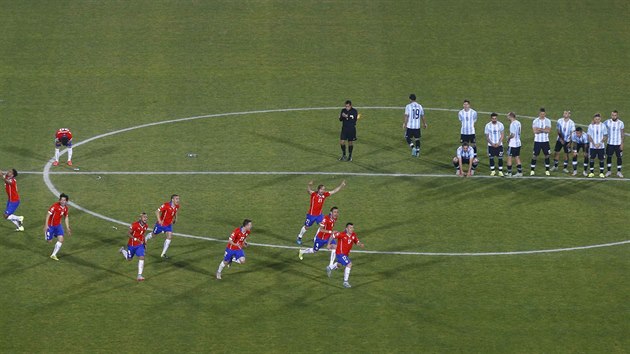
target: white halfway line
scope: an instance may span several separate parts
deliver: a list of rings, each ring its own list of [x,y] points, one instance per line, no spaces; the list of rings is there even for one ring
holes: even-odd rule
[[[356,250],[357,253],[384,254],[437,256],[483,256],[516,255],[559,252],[615,246],[630,243],[630,240],[611,243],[565,248],[542,250],[502,252],[458,253],[428,252],[367,251]],[[207,118],[266,113],[300,111],[325,110],[340,109],[337,107],[322,107],[318,108],[292,108],[215,114],[182,118],[144,124],[102,134],[90,138],[73,145],[76,147],[98,139],[133,130],[158,125]],[[396,174],[343,173],[327,172],[238,172],[238,174],[318,174],[327,175],[390,176],[394,177],[405,176],[434,177],[438,176],[445,177],[447,175]],[[45,184],[56,197],[61,193],[54,185],[50,179],[51,174],[73,174],[82,173],[78,171],[70,172],[50,172],[54,160],[51,158],[45,165],[42,173]],[[92,211],[73,202],[68,202],[71,206],[88,214],[107,221],[122,225],[129,226],[129,224]],[[172,233],[177,236],[217,242],[224,242],[227,240],[177,233]],[[129,172],[96,172],[90,171],[83,174],[159,174],[159,172],[143,172],[139,173]],[[299,247],[267,244],[250,243],[254,245],[274,248],[295,249]],[[363,109],[403,109],[400,107],[359,107]],[[236,172],[202,172],[201,174],[236,174]],[[431,108],[424,108],[428,110],[449,111],[459,111],[455,109]],[[182,172],[167,172],[161,174],[185,174]],[[518,116],[534,119],[536,117]],[[61,154],[66,153],[68,149],[64,149]],[[188,174],[200,174],[195,171]]]

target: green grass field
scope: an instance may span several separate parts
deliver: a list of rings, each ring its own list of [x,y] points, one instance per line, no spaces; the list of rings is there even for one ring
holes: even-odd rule
[[[18,234],[7,220],[0,224],[0,353],[81,352],[328,352],[561,352],[630,353],[629,249],[628,180],[571,178],[556,171],[549,178],[488,179],[488,160],[482,155],[477,178],[457,179],[450,163],[460,136],[456,113],[465,98],[480,112],[496,111],[507,128],[506,111],[518,113],[524,129],[522,159],[527,173],[533,139],[530,118],[543,106],[554,121],[568,108],[577,124],[588,124],[593,113],[618,110],[623,121],[630,113],[626,90],[630,57],[629,6],[622,1],[302,1],[1,1],[0,36],[0,170],[16,167],[26,231]],[[342,288],[342,270],[326,278],[327,254],[307,255],[299,262],[295,240],[308,206],[306,186],[310,179],[333,188],[345,179],[349,185],[325,203],[341,209],[338,226],[353,221],[367,252],[353,251],[352,289]],[[137,261],[126,263],[116,251],[126,243],[126,226],[82,212],[77,206],[128,224],[142,211],[152,214],[173,192],[181,195],[182,206],[175,232],[200,238],[174,237],[167,262],[160,259],[163,236],[149,241],[144,283],[136,283]],[[44,182],[43,170],[53,153],[53,133],[62,126],[71,128],[75,136],[74,162],[79,172],[65,166],[51,168],[51,186],[70,195],[73,236],[67,237],[57,263],[48,258],[53,247],[41,237],[46,210],[57,198]],[[423,133],[423,156],[412,159],[402,137],[403,108],[411,91],[426,109],[429,126]],[[228,235],[245,217],[255,220],[246,264],[225,269],[221,282],[214,278]],[[353,163],[338,162],[338,112],[349,98],[362,114]],[[477,123],[478,140],[485,143],[481,133],[490,115],[483,113]],[[119,132],[126,128],[189,117],[200,117]],[[561,249],[565,251],[512,254],[508,253]],[[116,134],[84,142],[112,131]]]

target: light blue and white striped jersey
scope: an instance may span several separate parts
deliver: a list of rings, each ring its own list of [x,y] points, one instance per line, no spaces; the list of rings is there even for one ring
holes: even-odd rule
[[[474,150],[473,148],[469,146],[466,152],[463,148],[463,146],[461,146],[457,149],[456,154],[456,155],[458,158],[467,159],[472,159],[474,156]]]
[[[607,140],[608,145],[621,145],[623,142],[622,130],[624,129],[624,124],[619,118],[615,121],[609,119],[604,123],[608,131],[608,142]]]
[[[522,143],[521,142],[521,123],[517,120],[515,120],[511,122],[510,127],[510,135],[514,134],[513,138],[508,141],[508,146],[511,147],[520,147]]]
[[[575,132],[572,134],[571,141],[578,144],[589,144],[589,137],[587,133],[585,132],[582,133],[581,136],[578,137],[576,132]]]
[[[411,102],[406,106],[405,111],[405,115],[408,116],[407,125],[406,127],[410,129],[420,129],[421,123],[421,119],[424,115],[423,107],[416,102]]]
[[[559,118],[556,125],[556,130],[559,132],[557,140],[559,141],[561,137],[567,143],[571,141],[570,139],[571,139],[572,134],[575,130],[575,124],[573,120],[571,119],[566,120],[563,118]]]
[[[541,120],[539,116],[538,118],[534,119],[533,123],[532,124],[532,128],[540,128],[542,129],[547,128],[551,128],[551,123],[550,119],[546,118],[546,117]],[[549,142],[549,133],[541,132],[542,133],[538,133],[534,134],[534,141],[537,142]]]
[[[588,132],[590,143],[590,149],[604,149],[604,142],[603,144],[604,139],[608,134],[607,130],[606,125],[601,122],[597,124],[590,124],[588,128]]]
[[[477,112],[471,108],[467,111],[463,109],[459,111],[458,116],[461,123],[461,129],[460,134],[471,135],[475,134],[475,123],[477,120]]]
[[[504,126],[501,122],[497,121],[494,125],[492,121],[486,124],[484,132],[488,141],[488,146],[495,144],[502,145],[502,134],[504,131]]]

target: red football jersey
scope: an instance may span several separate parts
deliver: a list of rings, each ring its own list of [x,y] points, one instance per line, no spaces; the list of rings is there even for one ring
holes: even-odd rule
[[[60,128],[56,133],[56,137],[58,140],[62,140],[60,139],[67,136],[68,140],[72,139],[72,135],[71,131],[67,128]]]
[[[175,205],[170,202],[165,202],[158,210],[160,214],[160,218],[162,219],[162,226],[166,226],[171,225],[179,208],[179,205]]]
[[[308,213],[310,215],[321,215],[323,206],[325,200],[330,194],[329,192],[325,192],[321,195],[316,192],[311,193],[310,202],[310,207]]]
[[[48,220],[48,226],[56,226],[60,224],[61,222],[62,217],[67,216],[68,216],[68,208],[67,206],[63,206],[58,202],[56,202],[49,208],[48,212],[51,216]]]
[[[249,235],[251,231],[244,231],[244,233],[242,227],[237,227],[231,234],[229,238],[232,242],[239,246],[238,247],[228,243],[227,248],[233,250],[237,250],[242,248],[244,243],[246,239]]]
[[[344,231],[337,235],[337,241],[336,254],[348,255],[354,244],[358,244],[359,240],[354,232],[349,235]]]
[[[130,227],[130,232],[128,244],[130,246],[138,246],[145,243],[145,234],[149,226],[145,223],[141,223],[140,221],[135,221],[137,222],[132,223]]]
[[[16,202],[20,200],[19,197],[17,185],[15,178],[11,178],[5,177],[5,189],[8,197],[8,201],[11,202]]]
[[[327,231],[332,231],[337,220],[336,218],[332,218],[330,214],[329,214],[324,217],[324,218],[320,226],[316,235],[316,237],[317,237],[323,240],[327,240],[330,238],[331,234],[330,232],[324,232]]]

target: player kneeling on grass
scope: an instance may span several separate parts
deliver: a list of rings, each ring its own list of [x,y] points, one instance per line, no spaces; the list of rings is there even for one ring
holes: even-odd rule
[[[148,218],[147,214],[143,212],[140,216],[139,220],[131,224],[128,233],[129,241],[128,239],[127,250],[122,246],[118,252],[122,253],[126,260],[131,261],[135,255],[138,257],[138,270],[137,281],[142,281],[146,279],[143,276],[144,261],[146,240],[145,239],[145,234],[148,228],[148,223],[147,225]]]
[[[334,239],[337,239],[336,254],[336,262],[331,266],[327,266],[326,270],[329,278],[333,270],[337,269],[339,264],[345,266],[343,286],[346,288],[350,288],[349,279],[350,272],[352,267],[352,263],[349,254],[354,244],[358,244],[362,249],[364,245],[357,237],[356,233],[354,233],[354,227],[353,223],[347,223],[344,231],[331,236],[328,242],[328,248]]]
[[[454,166],[456,170],[456,175],[462,177],[469,176],[473,176],[476,168],[478,164],[478,159],[474,155],[474,149],[470,147],[468,142],[463,142],[461,146],[457,149],[456,154],[452,161]],[[466,167],[468,171],[464,173],[463,168]]]
[[[246,218],[243,222],[241,227],[237,227],[230,235],[223,259],[220,263],[215,277],[220,281],[223,269],[234,261],[240,264],[244,264],[246,259],[243,249],[248,246],[246,239],[250,234],[252,226],[252,221]]]
[[[332,230],[338,218],[339,212],[338,207],[332,207],[329,214],[325,216],[323,220],[320,224],[318,229],[314,240],[314,244],[312,248],[299,249],[298,255],[300,260],[302,260],[304,254],[308,254],[315,253],[319,251],[321,247],[327,245],[330,237],[336,232]],[[331,252],[329,266],[333,265],[335,258],[335,252],[333,249]],[[334,240],[332,242],[336,247],[336,241]],[[331,247],[327,247],[330,249],[332,248],[332,244]]]

